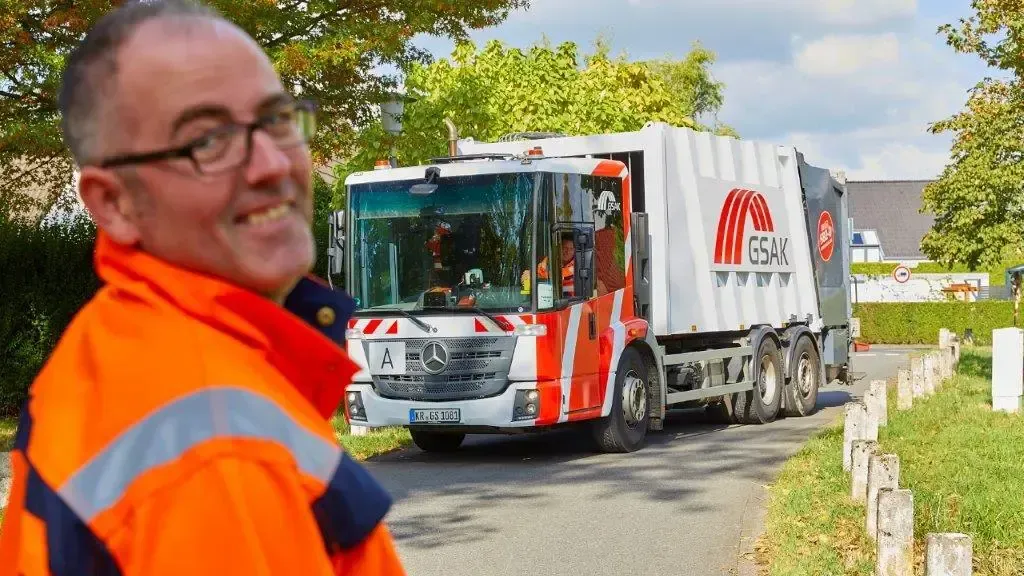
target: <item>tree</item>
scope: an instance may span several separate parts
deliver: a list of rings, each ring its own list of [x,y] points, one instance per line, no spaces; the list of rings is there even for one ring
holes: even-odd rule
[[[374,161],[394,154],[401,165],[417,164],[447,153],[447,131],[443,119],[451,118],[463,136],[492,142],[509,133],[533,131],[578,135],[639,130],[649,120],[708,130],[693,119],[699,114],[716,112],[723,102],[722,84],[712,80],[708,69],[714,55],[698,46],[682,61],[630,62],[623,56],[611,59],[606,45],[599,41],[593,54],[581,56],[575,43],[566,42],[554,47],[543,41],[524,51],[491,40],[479,52],[473,43],[459,43],[449,58],[426,65],[413,64],[406,78],[407,103],[402,116],[403,134],[394,136],[385,132],[380,122],[369,125],[359,135],[356,153],[336,168],[339,186],[349,172],[372,168]],[[336,203],[340,204],[343,191],[338,189]]]
[[[429,54],[410,43],[414,35],[423,33],[465,39],[469,30],[494,25],[504,20],[512,9],[527,7],[530,0],[348,0],[283,0],[260,2],[233,0],[213,0],[209,3],[250,33],[266,49],[286,84],[320,102],[319,137],[313,145],[315,160],[321,164],[336,156],[349,153],[355,127],[366,123],[376,105],[397,85],[398,75],[375,72],[388,66],[400,71],[411,64],[429,63]],[[56,98],[65,57],[95,21],[120,1],[0,0],[0,192],[0,207],[17,210],[25,208],[11,194],[12,190],[33,186],[45,188],[41,204],[49,206],[71,182],[74,167],[60,137]]]
[[[962,264],[974,269],[992,265],[1024,253],[1024,125],[1024,56],[1019,48],[1024,27],[1024,6],[1016,0],[974,0],[971,5],[977,14],[960,21],[959,26],[949,24],[938,28],[946,36],[948,44],[958,52],[975,54],[990,66],[1007,73],[1004,79],[984,78],[971,91],[964,110],[951,117],[932,124],[929,129],[933,134],[953,133],[951,160],[938,179],[924,189],[922,210],[935,214],[935,223],[921,242],[922,250],[932,259],[947,265]]]

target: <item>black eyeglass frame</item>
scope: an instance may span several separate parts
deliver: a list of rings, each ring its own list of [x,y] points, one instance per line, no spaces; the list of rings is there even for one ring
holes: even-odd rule
[[[103,160],[99,165],[104,168],[132,165],[164,160],[187,158],[191,161],[197,173],[207,175],[221,172],[221,170],[210,172],[204,171],[195,157],[193,152],[195,148],[199,147],[206,136],[195,139],[182,146],[168,149],[136,154],[120,155]],[[213,132],[228,130],[244,129],[246,133],[246,153],[239,165],[245,165],[251,157],[252,149],[252,138],[255,131],[262,128],[270,120],[266,115],[250,123],[241,123],[235,122],[214,130]],[[317,101],[306,99],[292,101],[298,110],[312,114],[315,127],[315,115],[318,108]],[[308,143],[308,137],[302,137],[295,145]],[[236,166],[224,168],[229,171]]]

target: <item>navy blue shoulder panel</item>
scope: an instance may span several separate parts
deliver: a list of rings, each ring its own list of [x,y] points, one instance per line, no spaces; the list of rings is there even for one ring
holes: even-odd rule
[[[335,290],[313,278],[303,277],[287,297],[284,304],[285,308],[340,345],[344,345],[348,321],[355,309],[355,301],[343,291]]]
[[[15,437],[13,449],[25,453],[28,445],[32,424],[32,420],[29,408],[31,400],[31,390],[29,397],[24,403],[21,409],[18,426]]]
[[[35,516],[45,524],[50,573],[54,576],[74,575],[89,576],[120,576],[122,572],[109,549],[49,485],[42,479],[33,463],[25,455],[31,434],[32,420],[29,410],[29,401],[22,408],[14,449],[22,452],[28,465],[28,472],[26,482],[25,511]]]
[[[321,531],[325,546],[329,554],[354,547],[363,541],[385,516],[391,507],[392,499],[380,484],[363,466],[352,459],[348,454],[343,452],[339,463],[324,493],[313,504],[312,509]]]

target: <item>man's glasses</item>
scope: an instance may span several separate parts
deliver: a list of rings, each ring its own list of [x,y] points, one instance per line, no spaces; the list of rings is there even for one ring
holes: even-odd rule
[[[301,100],[278,106],[270,113],[261,117],[252,123],[229,123],[211,130],[181,147],[139,154],[125,155],[107,159],[101,163],[101,167],[113,167],[171,159],[189,158],[198,174],[209,175],[234,169],[248,162],[251,155],[253,133],[258,129],[264,131],[280,149],[284,149],[308,143],[316,131],[316,105],[313,101]]]

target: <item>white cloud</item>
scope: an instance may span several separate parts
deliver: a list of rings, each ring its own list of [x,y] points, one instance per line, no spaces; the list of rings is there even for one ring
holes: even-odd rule
[[[874,24],[890,20],[914,17],[917,11],[917,0],[805,0],[809,8],[816,10],[824,22],[829,24],[853,26]]]
[[[892,33],[873,35],[830,35],[806,44],[795,54],[794,58],[797,69],[806,75],[827,77],[847,76],[871,69],[891,66],[899,62],[900,56],[900,43],[898,37]]]

